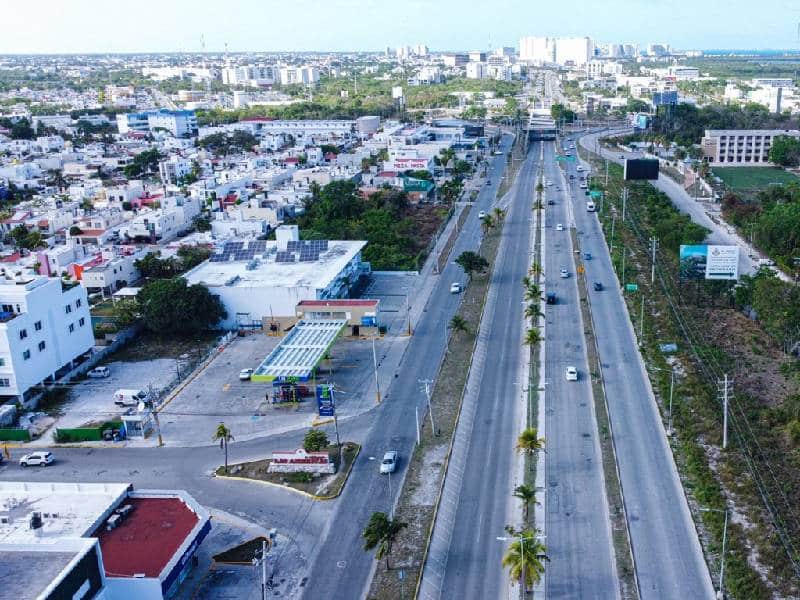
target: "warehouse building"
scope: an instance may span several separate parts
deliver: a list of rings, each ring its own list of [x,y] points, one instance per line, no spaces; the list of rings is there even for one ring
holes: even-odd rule
[[[369,276],[370,264],[362,262],[361,252],[366,245],[365,241],[300,240],[297,226],[280,226],[276,230],[276,241],[250,240],[227,241],[206,261],[184,275],[189,284],[202,284],[221,300],[228,317],[219,325],[226,329],[257,328],[274,324],[276,328],[296,320],[296,306],[303,300],[346,298],[362,277]]]

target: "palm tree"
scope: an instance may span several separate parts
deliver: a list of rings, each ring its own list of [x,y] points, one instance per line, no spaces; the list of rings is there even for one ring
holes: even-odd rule
[[[539,438],[537,428],[527,428],[521,432],[518,438],[516,447],[518,451],[533,454],[544,449],[545,442],[544,438]]]
[[[509,568],[511,578],[520,581],[526,590],[530,587],[539,582],[544,572],[544,562],[549,560],[545,553],[547,548],[535,537],[535,533],[530,530],[524,530],[516,533],[516,538],[509,546],[502,560],[502,566]]]
[[[451,148],[444,148],[440,150],[441,161],[445,171],[447,170],[447,166],[450,161],[455,159],[455,151]]]
[[[498,223],[504,219],[506,215],[506,211],[505,211],[499,207],[495,207],[493,212],[494,212],[495,219]]]
[[[232,434],[230,429],[222,422],[220,422],[212,439],[215,441],[219,440],[221,449],[224,449],[224,456],[225,454],[224,465],[225,473],[228,474],[228,445],[230,441],[234,441],[234,437]]]
[[[487,233],[489,229],[494,228],[495,224],[494,220],[491,215],[487,214],[481,218],[481,223],[484,233]]]
[[[522,283],[525,288],[528,288],[532,286],[532,285],[536,285],[532,280],[530,276],[526,276],[522,278]]]
[[[533,263],[529,269],[529,275],[532,276],[538,276],[542,274],[543,273],[543,269],[541,265],[537,262]]]
[[[458,315],[454,315],[450,321],[449,326],[454,331],[460,331],[464,333],[468,333],[469,329],[467,321],[462,316]]]
[[[529,507],[530,503],[539,504],[535,499],[535,490],[530,486],[523,484],[516,487],[512,495],[517,498],[523,501],[524,511],[524,517],[527,522],[527,520]]]
[[[529,301],[535,301],[540,299],[541,295],[541,290],[538,285],[534,284],[530,284],[526,289],[525,294],[525,299]]]
[[[539,330],[535,328],[529,328],[526,333],[524,343],[525,345],[534,346],[539,344],[543,339]]]
[[[543,315],[543,314],[538,304],[533,302],[526,306],[525,313],[525,317],[535,319]]]
[[[377,547],[376,559],[386,558],[386,565],[387,571],[390,567],[389,560],[393,543],[402,529],[407,527],[407,523],[391,520],[384,512],[374,512],[362,534],[364,541],[364,550],[368,551]]]

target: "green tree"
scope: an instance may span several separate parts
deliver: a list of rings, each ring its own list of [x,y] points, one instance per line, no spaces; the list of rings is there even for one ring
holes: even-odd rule
[[[774,137],[768,155],[769,161],[775,164],[786,167],[797,167],[800,163],[800,140],[793,137],[780,135]]]
[[[224,450],[224,470],[227,475],[228,471],[228,443],[235,440],[230,429],[222,421],[218,425],[212,438],[215,441],[219,441],[220,445],[220,448]]]
[[[189,286],[185,279],[179,277],[174,279],[165,279],[149,281],[139,292],[137,298],[143,322],[148,329],[163,336],[174,335],[192,335],[215,326],[227,315],[218,296],[212,295],[207,288],[199,284]]]
[[[445,170],[447,170],[449,164],[452,160],[454,163],[456,154],[454,149],[450,148],[442,148],[439,153],[440,159]]]
[[[69,235],[72,236],[78,236],[82,234],[83,233],[82,229],[78,226],[74,225],[69,228]]]
[[[534,454],[539,451],[544,449],[545,441],[544,439],[538,436],[538,432],[536,428],[527,428],[519,434],[516,447],[518,451],[530,454]]]
[[[469,332],[468,322],[460,315],[454,315],[451,319],[449,323],[451,329],[455,332],[459,331],[465,333]]]
[[[536,537],[534,532],[529,530],[514,532],[515,540],[511,542],[502,560],[502,565],[509,569],[512,579],[519,580],[526,590],[540,581],[545,569],[544,563],[550,559],[545,554],[546,548]]]
[[[489,264],[487,260],[473,251],[464,251],[454,260],[463,270],[467,276],[471,278],[473,272],[483,273],[488,268]]]
[[[386,569],[390,568],[389,558],[391,554],[392,546],[400,532],[407,527],[406,523],[390,519],[384,512],[374,512],[362,534],[364,541],[364,550],[367,551],[377,548],[376,557],[379,560],[385,557],[386,561]]]
[[[121,300],[114,302],[112,306],[112,315],[117,325],[122,328],[130,326],[138,320],[139,316],[139,309],[138,304],[135,299],[121,299]]]
[[[535,500],[535,490],[530,486],[525,484],[521,484],[514,489],[513,496],[521,500],[522,500],[524,509],[524,517],[527,522],[528,511],[530,503],[533,502],[538,504]]]
[[[164,259],[160,259],[155,252],[149,252],[143,258],[135,260],[134,265],[143,277],[159,279],[169,278],[173,277],[181,271],[181,265],[179,261],[173,257]]]
[[[487,214],[481,217],[481,226],[485,234],[495,226],[495,221],[491,214]]]
[[[191,269],[208,259],[211,255],[211,251],[209,248],[201,246],[181,246],[176,253],[181,260],[182,266],[182,270],[186,271]]]
[[[203,233],[211,230],[211,219],[207,216],[199,216],[194,219],[194,226],[197,232]]]
[[[531,328],[527,330],[524,341],[525,345],[535,346],[542,342],[543,338],[539,330],[535,328]]]
[[[563,120],[566,123],[573,123],[577,117],[576,113],[559,103],[556,103],[551,106],[551,116],[557,123]]]
[[[327,435],[323,430],[312,428],[306,434],[303,441],[303,448],[308,452],[318,452],[329,446],[329,440]]]
[[[526,307],[525,312],[525,317],[535,319],[543,315],[538,303],[534,302],[530,302]]]
[[[162,156],[156,147],[142,152],[134,157],[131,163],[123,168],[123,172],[127,178],[135,178],[153,173],[158,166],[158,162],[161,160]]]

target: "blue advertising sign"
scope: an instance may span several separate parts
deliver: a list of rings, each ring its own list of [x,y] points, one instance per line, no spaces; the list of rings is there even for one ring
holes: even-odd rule
[[[328,384],[318,384],[316,387],[316,395],[318,406],[318,413],[320,417],[334,417],[335,411],[334,390],[332,385]]]
[[[361,326],[373,327],[377,326],[377,320],[376,316],[372,315],[365,315],[361,317]]]

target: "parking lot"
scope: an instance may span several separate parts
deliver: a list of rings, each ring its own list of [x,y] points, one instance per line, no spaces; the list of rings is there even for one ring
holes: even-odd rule
[[[414,272],[373,272],[370,283],[362,295],[367,298],[380,300],[380,311],[382,323],[387,326],[389,335],[403,335],[407,330],[408,308],[418,301],[425,301],[415,297],[415,287],[420,277]]]
[[[151,385],[154,390],[161,390],[177,378],[178,359],[159,358],[150,360],[134,361],[118,361],[107,363],[110,373],[109,377],[101,379],[86,379],[74,383],[62,408],[63,414],[56,420],[55,427],[64,428],[79,427],[87,423],[108,420],[123,413],[127,409],[115,405],[113,399],[114,392],[119,389],[136,389],[147,390]],[[45,439],[48,443],[53,440]]]

